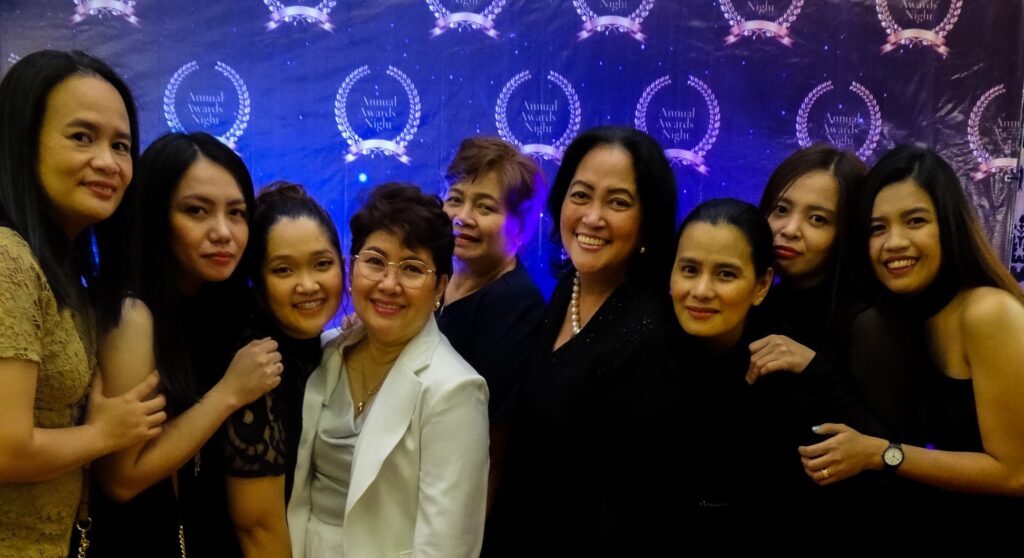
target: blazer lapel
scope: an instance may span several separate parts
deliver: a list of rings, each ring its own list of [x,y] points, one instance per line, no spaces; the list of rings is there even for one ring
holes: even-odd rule
[[[353,460],[353,468],[346,505],[346,517],[379,473],[384,461],[406,433],[417,405],[422,384],[416,375],[427,366],[441,335],[432,315],[423,330],[407,344],[390,371],[373,403],[358,439]]]

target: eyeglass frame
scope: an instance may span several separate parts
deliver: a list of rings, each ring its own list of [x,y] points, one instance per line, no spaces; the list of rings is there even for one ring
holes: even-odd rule
[[[354,255],[353,256],[353,265],[359,267],[361,276],[368,281],[383,281],[387,276],[388,267],[395,266],[396,272],[396,282],[404,288],[411,289],[418,289],[427,284],[427,279],[431,273],[436,275],[436,269],[430,268],[426,262],[422,260],[411,258],[395,262],[389,260],[382,254],[373,250],[365,249]],[[423,264],[426,268],[422,281],[419,285],[411,286],[404,282],[402,273],[398,265],[407,262],[417,262]],[[381,258],[385,263],[383,272],[377,277],[370,277],[362,266],[370,264],[359,263],[365,261],[360,258],[365,252]]]

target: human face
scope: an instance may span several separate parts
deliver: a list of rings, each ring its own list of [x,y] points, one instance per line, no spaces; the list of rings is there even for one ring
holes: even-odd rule
[[[812,286],[821,281],[828,272],[828,266],[835,238],[839,190],[838,181],[826,170],[816,170],[801,176],[782,192],[768,216],[768,222],[774,234],[774,249],[778,268],[781,275],[798,286]]]
[[[922,292],[934,281],[942,265],[942,254],[939,229],[935,207],[929,195],[911,178],[885,186],[880,190],[874,201],[870,225],[869,254],[876,277],[889,290],[897,294],[910,295]]]
[[[118,206],[132,178],[133,168],[129,117],[123,100],[117,91],[109,82],[94,76],[75,75],[66,79],[53,88],[48,97],[40,131],[38,165],[38,177],[53,215],[69,237],[74,238],[84,229],[111,216]]]
[[[687,226],[680,239],[674,268],[671,275],[670,288],[676,315],[682,328],[689,334],[703,339],[715,350],[727,350],[740,339],[750,307],[760,304],[768,292],[772,278],[771,268],[761,278],[756,275],[752,258],[752,249],[745,235],[733,225],[696,222]]]
[[[359,269],[359,259],[352,263],[351,280],[351,297],[356,314],[366,327],[371,342],[392,346],[402,346],[420,332],[430,318],[447,285],[447,277],[429,279],[420,287],[415,289],[402,286],[398,279],[398,270],[396,266],[388,266],[383,278],[375,281],[367,279]],[[426,263],[429,268],[437,269],[429,251],[423,248],[411,249],[402,243],[400,237],[389,231],[379,230],[369,235],[361,248],[361,252],[372,251],[381,255],[387,261],[397,262],[416,260]]]
[[[590,276],[603,282],[621,282],[625,277],[631,257],[638,251],[642,213],[631,156],[621,146],[599,145],[586,154],[581,161],[571,182],[561,207],[560,226],[561,241],[574,266],[583,278]]]
[[[339,308],[343,286],[342,267],[341,259],[321,225],[311,218],[303,217],[297,219],[287,218],[281,219],[270,228],[267,237],[267,250],[262,271],[266,292],[266,298],[272,314],[284,333],[296,339],[308,339],[317,337]]]
[[[493,271],[509,261],[515,254],[520,244],[521,225],[516,217],[510,214],[503,201],[502,188],[496,172],[491,172],[474,180],[459,182],[448,188],[444,203],[444,211],[452,219],[455,238],[454,256],[461,263],[476,269],[485,274]]]
[[[179,285],[185,294],[194,293],[203,283],[223,281],[229,278],[236,268],[244,252],[248,239],[247,207],[241,188],[232,175],[224,168],[201,156],[188,169],[173,193],[170,207],[171,247],[177,268]]]

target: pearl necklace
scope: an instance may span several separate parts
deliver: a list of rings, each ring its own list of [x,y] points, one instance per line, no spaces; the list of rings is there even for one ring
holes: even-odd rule
[[[579,302],[580,292],[580,283],[579,274],[577,271],[574,276],[573,283],[570,306],[571,323],[572,333],[573,336],[577,335],[581,330]]]

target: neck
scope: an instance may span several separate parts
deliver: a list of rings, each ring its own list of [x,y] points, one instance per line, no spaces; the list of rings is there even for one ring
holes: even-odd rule
[[[380,367],[389,369],[399,356],[407,344],[407,341],[400,344],[391,344],[383,343],[367,335],[365,347],[366,363],[375,368]]]
[[[823,272],[821,273],[813,274],[809,274],[801,276],[788,276],[782,278],[782,282],[789,288],[797,290],[801,290],[806,289],[820,285],[824,280],[827,274]]]
[[[705,346],[711,354],[718,355],[726,352],[736,345],[739,341],[743,332],[744,324],[741,323],[734,329],[718,336],[705,338],[703,341]]]
[[[467,296],[494,282],[503,275],[515,268],[517,259],[514,253],[504,259],[491,265],[480,268],[469,263],[464,262],[456,258],[454,262],[454,273],[445,292],[445,303],[449,304],[459,299]]]
[[[625,273],[585,273],[579,272],[581,292],[581,298],[599,299],[603,302],[626,280]]]

